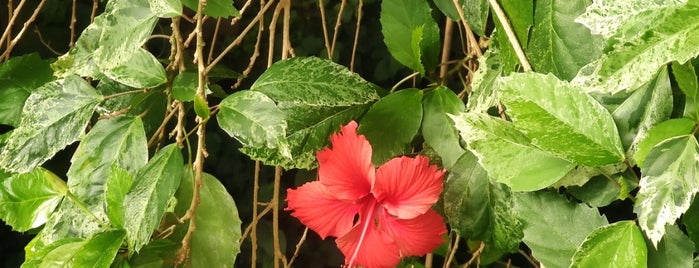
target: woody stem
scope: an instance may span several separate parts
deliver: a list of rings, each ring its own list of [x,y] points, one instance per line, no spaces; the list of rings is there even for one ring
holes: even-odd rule
[[[373,216],[376,206],[376,201],[374,200],[373,199],[368,209],[367,213],[365,213],[366,216],[364,220],[362,232],[356,248],[349,262],[347,267],[351,268],[358,254],[359,250],[362,245],[367,231],[369,226],[373,221]]]

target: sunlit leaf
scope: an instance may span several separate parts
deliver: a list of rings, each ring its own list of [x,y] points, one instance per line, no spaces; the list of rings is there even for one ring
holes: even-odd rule
[[[515,209],[519,219],[523,222],[524,243],[532,250],[533,256],[548,268],[568,267],[575,252],[589,234],[597,228],[608,224],[606,218],[600,215],[597,209],[581,204],[567,200],[565,196],[550,192],[540,191],[539,192],[523,193],[515,195]]]
[[[497,106],[500,92],[497,89],[497,80],[503,73],[502,55],[497,45],[495,44],[486,51],[482,57],[478,58],[478,63],[480,67],[473,75],[471,87],[472,89],[466,104],[467,110],[472,112],[485,113],[492,107]]]
[[[689,207],[694,196],[699,190],[699,160],[697,156],[699,149],[696,138],[692,135],[686,135],[668,139],[655,146],[649,153],[641,170],[642,177],[640,183],[634,210],[638,215],[639,225],[655,247],[665,234],[666,226],[674,223]]]
[[[36,168],[31,173],[16,174],[9,177],[0,179],[0,218],[15,231],[23,232],[40,226],[45,223],[50,215],[59,203],[67,190],[67,187],[63,181],[51,172],[42,168]]]
[[[309,169],[315,166],[315,157],[316,151],[327,145],[331,134],[339,130],[340,125],[345,124],[351,120],[360,118],[379,97],[376,86],[364,80],[344,67],[327,60],[312,57],[310,58],[294,58],[276,63],[258,78],[251,90],[262,93],[276,103],[277,108],[283,116],[283,121],[280,121],[276,109],[270,108],[274,117],[269,119],[273,125],[261,125],[260,128],[274,128],[278,131],[283,131],[283,122],[286,122],[285,139],[275,145],[275,140],[280,132],[275,132],[263,139],[255,138],[266,142],[250,146],[244,146],[241,151],[256,160],[260,160],[269,165],[280,165],[286,168],[304,168]],[[232,135],[241,140],[250,140],[254,138],[244,136],[252,133],[244,133]],[[284,156],[284,147],[278,145],[287,143],[291,153],[291,157]],[[252,109],[242,112],[250,116],[259,111]],[[241,129],[230,129],[227,131],[244,131]],[[268,148],[269,140],[275,148]],[[250,105],[251,108],[259,109],[257,105]],[[271,103],[265,102],[267,108]]]
[[[419,72],[424,75],[436,66],[440,49],[439,28],[437,24],[431,16],[431,9],[429,5],[426,1],[414,0],[386,0],[381,2],[381,14],[380,19],[384,38],[384,42],[392,56],[399,62],[415,71]]]
[[[456,163],[450,171],[446,183],[444,193],[444,210],[451,228],[467,239],[485,241],[486,245],[494,248],[503,252],[515,252],[519,247],[522,236],[522,227],[513,210],[513,198],[508,187],[499,183],[491,182],[486,172],[477,162],[477,158],[468,151]]]
[[[500,87],[503,92],[503,101],[516,128],[532,139],[531,143],[556,155],[582,165],[591,166],[601,166],[621,162],[624,158],[624,150],[615,123],[609,112],[590,96],[584,93],[578,88],[558,79],[554,76],[535,73],[511,74],[501,80]]]
[[[126,170],[115,165],[112,165],[106,181],[104,192],[105,196],[105,211],[112,226],[123,229],[125,220],[124,218],[125,210],[124,206],[125,198],[133,183],[133,176]]]
[[[189,264],[193,267],[213,267],[217,266],[230,267],[234,266],[236,255],[240,252],[241,222],[238,215],[238,211],[233,199],[218,179],[205,172],[202,177],[202,186],[200,194],[200,203],[197,209],[196,219],[196,230],[192,235],[191,250]],[[179,214],[183,215],[189,207],[192,199],[193,187],[194,182],[191,170],[186,171],[181,185],[177,192],[178,202],[176,210]]]
[[[151,10],[156,16],[164,18],[169,18],[178,16],[182,14],[182,4],[180,0],[149,0],[150,8]]]
[[[571,268],[594,267],[618,267],[641,268],[647,267],[647,251],[645,242],[642,234],[634,221],[621,221],[594,230],[585,240],[573,257],[572,261]]]
[[[138,49],[134,51],[133,50],[131,58],[120,65],[112,68],[103,70],[104,75],[123,84],[136,88],[145,88],[154,87],[163,84],[167,81],[167,77],[164,68],[156,58],[151,53],[144,49]]]
[[[696,128],[696,124],[693,120],[686,118],[678,118],[674,119],[671,119],[658,124],[649,130],[645,138],[639,142],[638,149],[633,156],[636,163],[639,167],[643,167],[646,158],[651,149],[664,140],[674,137],[690,134]]]
[[[654,77],[647,75],[657,72],[659,68],[669,62],[676,61],[683,63],[699,54],[699,20],[693,19],[699,16],[699,3],[690,0],[685,4],[680,1],[668,1],[669,4],[660,6],[657,1],[641,0],[632,1],[597,1],[583,16],[592,18],[584,21],[593,32],[611,34],[604,54],[597,60],[583,67],[573,81],[574,84],[584,87],[586,91],[609,92],[616,92],[632,90],[639,87]],[[630,10],[637,6],[645,6],[635,10]],[[608,17],[608,19],[598,19],[601,17]],[[608,21],[615,20],[614,24]],[[618,2],[626,4],[616,4]]]
[[[37,53],[34,53],[11,58],[4,62],[0,63],[0,124],[4,124],[14,126],[18,126],[20,122],[22,109],[26,100],[32,91],[43,84],[53,80],[53,72],[47,62],[42,60]]]
[[[183,159],[179,147],[175,144],[170,144],[159,151],[152,158],[137,174],[134,178],[134,182],[125,199],[125,219],[126,239],[131,250],[138,252],[142,246],[148,243],[152,233],[158,226],[168,204],[168,200],[173,196],[181,181],[183,172]]]
[[[69,188],[72,194],[82,202],[90,212],[102,221],[107,222],[110,218],[105,210],[111,207],[106,199],[114,199],[115,189],[108,189],[110,177],[119,175],[111,174],[114,168],[126,172],[133,177],[146,163],[148,154],[146,139],[141,120],[137,117],[117,117],[98,121],[87,135],[83,137],[71,160],[72,164],[67,174]],[[47,223],[42,231],[40,247],[68,237],[75,237],[86,238],[104,229],[90,216],[70,200],[65,200]]]
[[[461,146],[458,132],[453,125],[453,121],[449,118],[448,114],[458,114],[465,111],[464,104],[462,100],[448,88],[444,87],[439,87],[434,90],[424,95],[422,102],[423,114],[421,132],[426,144],[435,150],[442,160],[442,165],[447,168],[452,167],[465,151]]]
[[[541,73],[551,73],[563,80],[571,80],[577,73],[581,67],[591,62],[601,54],[604,45],[602,37],[592,35],[589,29],[574,21],[576,17],[584,12],[586,7],[590,4],[591,0],[578,1],[556,0],[541,0],[536,2],[534,14],[534,22],[526,49],[527,56],[534,70]]]
[[[563,159],[557,157],[532,145],[529,139],[522,133],[516,130],[512,124],[506,121],[485,115],[474,113],[464,113],[451,117],[460,133],[461,137],[465,140],[469,149],[478,157],[479,162],[492,178],[496,181],[510,186],[513,191],[532,191],[541,189],[551,185],[568,173],[575,165]]]
[[[103,98],[88,83],[76,76],[70,76],[63,79],[48,83],[35,90],[29,97],[22,112],[22,120],[19,126],[12,133],[0,156],[0,166],[9,171],[22,173],[30,171],[47,160],[60,150],[77,140],[82,133],[98,103]]]
[[[55,248],[45,255],[37,267],[105,267],[109,267],[114,259],[125,236],[124,230],[116,230],[96,234],[82,241],[63,244]]]
[[[416,136],[421,124],[423,115],[422,104],[422,92],[416,89],[407,89],[385,96],[374,104],[362,119],[357,133],[365,135],[367,139],[372,145],[372,160],[375,164],[379,165],[395,156],[405,154],[410,152],[411,142]]]
[[[203,12],[206,15],[215,18],[227,18],[232,16],[235,17],[239,17],[240,15],[239,11],[233,6],[233,0],[207,0]],[[198,5],[198,0],[182,0],[183,4],[194,11],[197,11]]]

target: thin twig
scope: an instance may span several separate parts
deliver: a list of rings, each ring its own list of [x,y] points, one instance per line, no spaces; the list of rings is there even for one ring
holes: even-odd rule
[[[75,25],[77,21],[76,14],[76,12],[77,0],[73,0],[72,3],[71,18],[69,27],[70,31],[70,35],[69,48],[73,48],[75,41]]]
[[[442,63],[440,67],[440,79],[442,84],[446,83],[445,82],[446,76],[448,69],[448,65],[451,48],[451,44],[453,29],[453,20],[446,18],[445,23],[444,39],[442,48],[442,52],[441,61]]]
[[[535,260],[525,252],[521,249],[519,249],[518,252],[521,255],[531,264],[535,267],[540,267],[536,260]]]
[[[118,97],[120,96],[133,94],[142,93],[146,93],[147,91],[148,90],[140,89],[138,90],[134,90],[122,92],[117,93],[110,95],[105,96],[104,95],[103,100],[105,100]]]
[[[260,163],[258,159],[255,163],[255,169],[253,191],[253,218],[252,222],[249,227],[251,230],[251,242],[252,246],[251,259],[252,263],[251,267],[254,268],[256,267],[257,247],[257,222],[259,221],[258,216],[258,211],[259,187]]]
[[[39,38],[39,41],[50,51],[56,55],[60,55],[65,54],[60,52],[59,52],[52,48],[49,43],[48,43],[44,40],[42,35],[38,27],[35,26],[34,28],[34,32],[36,33]]]
[[[249,7],[251,6],[252,0],[248,0],[243,6],[239,11],[240,16],[232,18],[230,24],[232,26],[236,24],[243,16]],[[260,1],[262,7],[263,5],[264,7],[264,1]]]
[[[453,2],[458,13],[463,26],[466,33],[467,38],[467,42],[472,50],[478,57],[482,57],[482,52],[473,32],[468,24],[466,20],[462,9],[459,0],[453,0]]]
[[[357,13],[357,20],[355,33],[353,46],[350,64],[350,70],[354,72],[355,57],[358,43],[359,35],[361,24],[362,16],[363,0],[359,0],[358,2]]]
[[[420,74],[419,72],[415,72],[410,75],[404,78],[397,83],[392,87],[390,91],[391,93],[395,91],[400,85],[409,80],[412,78],[413,78]]]
[[[35,20],[43,6],[46,2],[46,0],[42,0],[35,9],[33,14],[32,15],[24,24],[22,28],[18,34],[13,38],[11,43],[7,46],[5,51],[3,55],[0,58],[9,57],[10,54],[13,48],[22,36],[23,34],[29,26]],[[1,40],[0,43],[2,43]]]
[[[449,253],[449,255],[446,261],[443,266],[445,268],[449,267],[455,256],[456,251],[457,251],[460,238],[460,236],[457,232],[455,238]]]
[[[481,242],[478,249],[473,253],[471,258],[464,264],[463,268],[467,268],[468,267],[475,261],[479,259],[485,247],[485,244],[482,240]]]
[[[243,69],[242,76],[238,78],[235,84],[231,86],[231,89],[235,89],[239,87],[244,79],[248,76],[254,67],[258,57],[260,56],[260,46],[264,29],[264,19],[260,19],[258,23],[259,27],[258,28],[258,33],[255,44],[253,52],[249,60],[248,65],[244,71]],[[261,2],[261,5],[264,6],[264,2]]]
[[[337,38],[341,24],[342,17],[346,6],[347,1],[346,0],[342,0],[340,6],[336,20],[333,36],[332,41],[330,53],[330,57],[328,57],[332,60],[334,54]]]
[[[325,8],[323,0],[318,0],[318,2],[320,13],[324,38],[324,42],[328,56],[328,59],[332,59],[331,50],[332,52],[330,41],[328,34],[327,23],[326,21]]]
[[[8,11],[10,11],[11,15],[7,25],[1,37],[0,38],[0,45],[4,42],[6,38],[9,40],[8,36],[9,34],[10,36],[12,27],[16,19],[19,15],[21,10],[25,4],[26,0],[20,0],[20,1],[17,7],[16,7],[13,12],[12,6],[12,2],[11,0],[8,4]],[[9,46],[9,42],[8,44],[8,48]]]
[[[210,64],[210,63],[212,59],[214,49],[219,32],[219,30],[221,22],[221,18],[218,18],[216,22],[214,33],[212,39],[211,37],[211,42],[209,51],[207,59],[207,65]]]
[[[488,0],[491,6],[495,12],[498,19],[503,27],[508,38],[519,60],[522,65],[524,71],[532,71],[532,68],[526,57],[526,56],[517,38],[507,17],[502,9],[496,0]]]
[[[96,15],[98,6],[98,1],[100,0],[93,0],[93,3],[91,11],[90,19],[90,23],[94,22],[94,19]]]
[[[297,257],[300,251],[301,246],[302,246],[305,241],[307,237],[308,229],[308,227],[306,227],[303,232],[302,236],[299,241],[296,245],[296,248],[292,257],[287,265],[285,265],[285,268],[290,268]]]
[[[196,119],[199,124],[197,127],[197,149],[195,155],[195,160],[193,164],[194,172],[194,185],[193,194],[190,206],[183,219],[189,219],[189,225],[185,236],[182,241],[182,246],[178,254],[177,264],[186,263],[189,257],[191,239],[192,235],[196,229],[196,215],[197,209],[200,203],[200,194],[203,181],[203,167],[206,156],[208,155],[205,148],[206,142],[205,136],[206,128],[206,122],[209,118],[202,118],[198,115]],[[205,89],[206,85],[205,60],[203,56],[204,42],[202,30],[203,21],[202,14],[204,7],[205,1],[199,1],[197,9],[195,33],[196,31],[196,41],[195,60],[197,64],[198,74],[198,80],[197,95],[203,99],[204,105],[208,105],[206,102],[206,94]]]
[[[279,268],[279,262],[276,260],[281,258],[283,255],[280,248],[279,233],[279,199],[282,170],[282,166],[276,166],[275,168],[274,181],[273,196],[271,201],[273,209],[273,220],[272,224],[273,230],[273,237],[274,257],[274,267]]]
[[[275,1],[271,1],[265,5],[245,29],[241,32],[239,36],[220,53],[206,68],[206,74],[228,53],[236,46],[240,43],[249,31],[254,27],[256,22],[261,19],[267,10]]]

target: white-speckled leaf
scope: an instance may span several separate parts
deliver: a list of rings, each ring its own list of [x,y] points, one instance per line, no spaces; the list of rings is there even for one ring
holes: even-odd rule
[[[513,191],[535,191],[549,186],[559,180],[571,170],[576,165],[555,156],[534,146],[524,134],[515,129],[512,123],[486,115],[475,113],[463,113],[451,117],[464,140],[468,143],[468,147],[478,158],[479,162],[492,178],[496,181],[510,186]]]
[[[618,222],[595,229],[583,242],[575,253],[572,259],[571,268],[604,267],[616,267],[643,268],[647,267],[647,248],[643,236],[635,222],[627,220]]]
[[[696,139],[692,134],[669,139],[655,146],[649,153],[641,170],[642,177],[640,183],[634,210],[638,215],[638,221],[640,226],[655,246],[664,236],[666,229],[666,225],[671,225],[689,208],[695,195],[699,190],[699,146]]]
[[[622,22],[622,25],[613,27],[614,32],[609,39],[604,54],[597,60],[583,67],[572,82],[576,85],[584,87],[586,91],[607,92],[613,93],[623,91],[634,90],[653,78],[652,74],[656,73],[658,69],[667,63],[673,61],[683,63],[699,54],[699,9],[699,3],[692,1],[684,5],[673,4],[639,14],[632,14],[633,19],[628,19]],[[604,24],[606,21],[600,21],[591,28],[602,28],[598,30],[604,32],[610,31],[606,25],[597,27],[597,24]],[[640,14],[650,14],[648,18]]]
[[[148,243],[153,232],[158,226],[164,213],[169,201],[179,186],[184,170],[182,154],[179,148],[176,144],[171,144],[158,151],[153,157],[138,173],[134,178],[134,182],[125,199],[124,198],[125,220],[124,227],[126,231],[126,239],[130,250],[138,252],[142,246]]]
[[[561,80],[550,74],[546,75],[535,73],[516,73],[501,79],[500,88],[503,93],[503,102],[506,106],[508,115],[512,118],[515,127],[531,139],[532,144],[563,158],[578,164],[589,166],[601,166],[621,162],[624,158],[624,150],[614,120],[608,111],[592,97],[582,92],[578,87],[572,86],[567,82]]]
[[[164,68],[155,56],[146,50],[141,48],[133,51],[131,58],[122,64],[110,69],[104,69],[103,72],[107,77],[128,86],[136,88],[148,88],[157,86],[163,84],[167,81],[167,77]]]
[[[330,135],[339,130],[340,125],[345,124],[351,120],[360,118],[367,110],[371,104],[379,99],[378,87],[366,81],[356,74],[342,66],[325,59],[312,57],[308,58],[295,58],[277,62],[258,78],[250,90],[262,93],[275,102],[277,107],[281,112],[287,125],[286,132],[286,142],[289,146],[292,158],[284,157],[280,146],[272,149],[266,146],[249,146],[241,148],[242,152],[254,159],[260,160],[269,165],[280,165],[286,168],[311,168],[315,166],[315,159],[316,151],[321,149],[328,144]]]
[[[183,7],[180,0],[149,0],[150,9],[156,16],[164,18],[169,18],[181,15]]]
[[[0,167],[9,171],[21,173],[28,172],[48,159],[66,146],[77,140],[82,133],[97,105],[102,99],[101,95],[84,80],[76,76],[69,76],[63,79],[48,83],[37,89],[28,97],[22,113],[22,117],[19,127],[13,131],[0,155]]]
[[[661,19],[671,14],[673,10],[685,4],[688,0],[632,0],[616,1],[594,0],[592,4],[588,6],[586,12],[578,17],[576,21],[586,26],[595,34],[608,38],[620,31],[627,28],[631,28],[639,26],[646,26],[653,23],[658,19]]]
[[[217,119],[220,127],[230,135],[240,141],[244,147],[259,147],[279,150],[282,157],[292,159],[290,149],[285,139],[287,126],[283,113],[276,105],[273,100],[264,94],[256,91],[241,91],[233,94],[223,100],[220,105],[220,110],[217,115]]]

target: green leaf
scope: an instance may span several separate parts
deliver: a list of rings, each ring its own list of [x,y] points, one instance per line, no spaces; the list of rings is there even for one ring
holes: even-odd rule
[[[524,236],[523,240],[532,251],[533,256],[548,268],[568,267],[577,248],[590,233],[597,228],[608,224],[606,218],[600,215],[596,208],[591,208],[586,205],[569,201],[563,196],[552,192],[541,191],[515,195],[515,209],[519,219],[523,222],[524,226],[523,232]]]
[[[451,117],[462,138],[468,145],[468,149],[478,157],[479,162],[492,178],[496,181],[510,186],[513,191],[533,191],[547,187],[559,180],[571,170],[575,165],[563,159],[557,157],[532,145],[529,139],[523,134],[515,129],[513,125],[509,122],[486,115],[473,113],[463,113]]]
[[[131,58],[122,64],[109,69],[103,70],[103,73],[109,78],[134,88],[151,88],[163,84],[167,81],[167,77],[164,68],[156,58],[151,53],[144,49],[140,48],[130,53],[132,54]]]
[[[458,114],[465,111],[463,102],[456,94],[446,87],[441,86],[424,95],[422,102],[423,116],[421,132],[426,144],[435,150],[442,160],[442,165],[446,168],[450,168],[463,155],[465,151],[461,146],[458,132],[453,125],[453,121],[449,118],[448,114]]]
[[[273,100],[268,97],[264,94],[256,91],[239,91],[226,98],[220,103],[217,118],[219,126],[231,136],[241,142],[244,147],[260,147],[279,150],[282,157],[292,159],[289,146],[285,139],[287,126],[284,113],[277,107]]]
[[[515,33],[521,47],[526,48],[528,44],[531,27],[534,25],[534,0],[500,0],[500,4],[509,21],[508,21]],[[498,19],[494,19],[496,30],[492,37],[492,46],[499,49],[499,56],[502,63],[502,69],[505,74],[515,71],[521,70],[519,61],[502,25]]]
[[[0,167],[13,172],[28,172],[48,159],[66,146],[76,141],[83,132],[96,106],[102,98],[88,83],[76,76],[70,76],[63,79],[48,83],[37,89],[29,96],[22,113],[22,120],[19,126],[12,133],[0,156]]]
[[[661,1],[649,0],[606,1],[601,0],[594,0],[585,13],[575,20],[591,29],[593,34],[600,35],[606,38],[612,37],[619,32],[630,30],[635,27],[639,27],[636,31],[644,31],[644,27],[652,24],[659,19],[662,19],[670,14],[669,12],[682,6],[687,1],[677,0],[665,0]]]
[[[586,267],[616,267],[643,268],[647,267],[647,251],[645,242],[642,234],[636,225],[634,221],[621,221],[594,230],[585,240],[573,257],[571,268]]]
[[[196,219],[196,229],[192,236],[190,262],[190,267],[234,267],[236,256],[240,251],[239,242],[241,235],[241,223],[235,203],[225,188],[218,179],[205,172],[202,177],[202,186],[200,194],[200,203],[197,209]],[[185,173],[182,184],[177,192],[178,204],[176,210],[182,216],[189,208],[192,198],[194,181],[192,172],[189,168]]]
[[[672,112],[673,100],[672,91],[668,74],[667,68],[662,68],[655,78],[640,88],[636,90],[620,105],[612,112],[612,116],[616,124],[624,148],[627,148],[627,155],[629,158],[635,154],[638,149],[639,142],[645,138],[648,134],[648,130],[659,123],[668,119]]]
[[[182,101],[193,101],[196,94],[197,89],[198,85],[198,74],[193,72],[184,72],[177,75],[174,80],[172,84],[171,95],[176,99]]]
[[[566,191],[576,198],[588,204],[593,207],[603,207],[608,205],[618,199],[623,199],[621,197],[623,189],[619,185],[634,185],[633,182],[636,178],[627,178],[624,176],[615,176],[608,178],[603,175],[599,175],[591,178],[583,186],[573,186],[567,187]]]
[[[138,94],[123,94],[107,98],[99,104],[96,110],[102,117],[124,109],[130,109],[131,102]],[[107,78],[100,80],[96,88],[96,90],[104,96],[108,96],[129,91],[134,91],[136,89]],[[142,94],[146,93],[139,93]]]
[[[14,231],[23,232],[40,226],[45,223],[48,218],[62,199],[67,189],[64,182],[53,173],[42,168],[36,168],[31,173],[17,174],[13,175],[8,178],[2,178],[2,187],[0,187],[0,218],[7,224],[11,226]]]
[[[691,268],[693,263],[693,254],[695,246],[693,242],[679,229],[677,225],[668,226],[666,234],[658,245],[657,250],[655,248],[648,246],[648,267],[662,267],[685,268]]]
[[[121,212],[111,211],[114,207],[113,199],[115,194],[118,195],[118,189],[109,189],[116,187],[113,176],[121,176],[111,172],[115,171],[119,172],[125,171],[131,176],[135,176],[139,169],[146,164],[148,155],[147,142],[142,123],[139,117],[116,117],[105,120],[99,120],[82,140],[71,160],[72,164],[67,172],[69,188],[72,194],[88,208],[90,212],[103,221],[111,220],[112,214]],[[75,237],[86,238],[93,234],[102,231],[102,227],[71,201],[64,201],[47,223],[42,232],[41,239],[42,244],[50,244],[58,240],[68,237]],[[111,224],[118,226],[119,222]]]
[[[40,243],[41,237],[41,233],[33,239],[25,246],[25,260],[21,267],[24,268],[29,268],[40,267],[42,263],[45,256],[55,249],[63,245],[84,241],[84,239],[75,237],[63,239],[44,246],[38,247],[36,245]]]
[[[37,53],[34,53],[11,58],[7,61],[0,63],[0,123],[17,127],[20,123],[22,109],[26,100],[32,91],[43,84],[53,80],[53,72],[47,62],[42,60]]]
[[[125,213],[125,209],[124,205],[126,196],[132,185],[134,180],[132,175],[126,170],[116,165],[112,165],[109,173],[109,177],[107,178],[104,191],[105,199],[105,210],[112,226],[123,229],[125,220],[124,217]]]
[[[135,177],[134,182],[125,199],[125,219],[126,239],[131,250],[138,252],[142,246],[148,243],[152,233],[157,227],[164,213],[170,199],[174,194],[180,183],[183,172],[183,162],[182,155],[179,148],[176,144],[170,144],[159,151],[153,157],[138,173]]]
[[[123,230],[115,230],[96,234],[83,241],[64,244],[57,247],[44,256],[41,262],[37,267],[105,267],[109,267],[114,259],[124,239],[125,233]]]
[[[665,140],[650,151],[641,170],[642,177],[640,183],[634,210],[638,215],[639,225],[656,247],[665,233],[666,225],[671,225],[688,209],[695,194],[699,191],[699,184],[697,180],[699,176],[699,161],[696,156],[699,152],[699,146],[696,139],[693,135],[686,135]]]
[[[694,199],[692,203],[682,217],[682,223],[689,237],[694,243],[694,248],[695,250],[699,249],[699,199]],[[668,232],[664,238],[670,235],[670,229],[673,227],[668,227]],[[661,240],[661,244],[664,242]]]
[[[344,67],[327,60],[312,57],[310,58],[294,58],[276,63],[260,76],[252,86],[252,90],[262,93],[274,101],[284,116],[287,126],[285,133],[286,142],[289,146],[292,158],[285,157],[281,148],[270,149],[266,146],[244,146],[241,151],[256,160],[260,160],[269,165],[280,165],[286,168],[302,168],[309,169],[314,167],[316,151],[327,145],[330,135],[339,129],[340,125],[345,124],[351,120],[360,118],[367,110],[372,103],[379,99],[376,86],[364,80],[355,73],[351,72]],[[274,125],[279,123],[274,119]],[[249,110],[246,114],[253,114]]]
[[[551,73],[563,80],[570,81],[578,72],[580,68],[598,58],[601,54],[604,47],[603,39],[598,36],[593,36],[588,28],[574,21],[576,17],[583,13],[591,1],[544,0],[536,2],[534,14],[534,24],[529,37],[529,42],[525,52],[534,70],[541,73]]]
[[[505,252],[516,252],[522,238],[522,226],[515,216],[513,208],[513,200],[509,188],[502,184],[491,182],[486,172],[477,162],[477,158],[470,152],[466,152],[449,171],[444,191],[444,210],[451,228],[456,231],[464,238],[485,241],[486,245]]]
[[[227,18],[232,16],[235,17],[239,17],[240,15],[239,11],[233,6],[233,0],[207,0],[203,12],[206,15],[215,18]],[[193,10],[193,11],[197,11],[198,7],[198,0],[182,0],[184,5]]]
[[[373,105],[362,119],[358,131],[359,134],[364,134],[372,146],[372,160],[377,166],[395,156],[405,154],[410,152],[411,142],[416,136],[421,124],[423,114],[422,107],[422,91],[415,89],[407,89],[385,96]]]
[[[194,99],[194,107],[195,113],[200,117],[205,119],[210,117],[210,110],[206,101],[202,96],[197,94]]]
[[[436,67],[439,53],[440,51],[439,28],[435,21],[431,18],[431,9],[428,2],[419,0],[386,0],[381,2],[381,12],[380,19],[384,38],[384,42],[392,56],[399,62],[408,67],[424,75]]]
[[[473,32],[479,36],[485,36],[485,30],[490,8],[487,0],[462,0],[460,7],[467,22]],[[447,16],[454,21],[460,21],[461,19],[453,0],[434,0],[435,5]]]
[[[676,61],[672,63],[672,72],[679,88],[685,95],[685,99],[684,116],[695,120],[699,120],[699,98],[698,94],[699,90],[699,82],[697,77],[697,73],[693,64],[694,60],[688,61],[684,64],[680,64]]]
[[[589,166],[601,166],[621,162],[624,158],[624,152],[618,132],[612,116],[592,97],[580,91],[580,89],[558,79],[552,75],[544,75],[536,73],[511,74],[503,79],[500,86],[503,92],[503,101],[516,128],[532,139],[532,144],[577,164]]]
[[[650,129],[642,140],[638,144],[638,149],[633,156],[633,158],[639,167],[643,167],[646,158],[651,149],[664,140],[674,137],[691,134],[697,125],[693,120],[686,118],[677,118],[675,119],[671,119],[658,124]]]
[[[182,14],[182,4],[180,0],[149,0],[150,10],[157,16],[163,18],[169,18],[178,16]]]
[[[573,81],[577,85],[584,87],[589,91],[606,92],[618,92],[636,89],[654,77],[648,75],[656,72],[659,68],[669,62],[676,61],[683,63],[699,54],[699,21],[692,19],[699,16],[699,4],[691,1],[685,4],[680,4],[675,1],[671,4],[660,6],[648,0],[635,0],[625,4],[614,4],[615,1],[600,1],[592,5],[582,17],[592,17],[593,19],[583,21],[592,31],[607,34],[611,33],[604,55],[597,60],[583,67]],[[597,19],[598,14],[620,22],[611,23],[607,20]],[[626,8],[644,5],[649,5],[636,11],[630,11]],[[622,11],[619,6],[624,6]]]
[[[153,62],[154,57],[141,48],[151,34],[158,19],[152,12],[148,0],[132,0],[130,1],[112,1],[108,2],[104,12],[95,18],[93,23],[86,28],[76,42],[75,46],[66,54],[60,57],[52,66],[56,72],[57,76],[62,77],[73,74],[81,76],[97,76],[104,72],[108,76],[125,80],[120,82],[128,84],[137,84],[151,86],[165,76],[159,63]],[[156,69],[159,65],[160,69]]]

